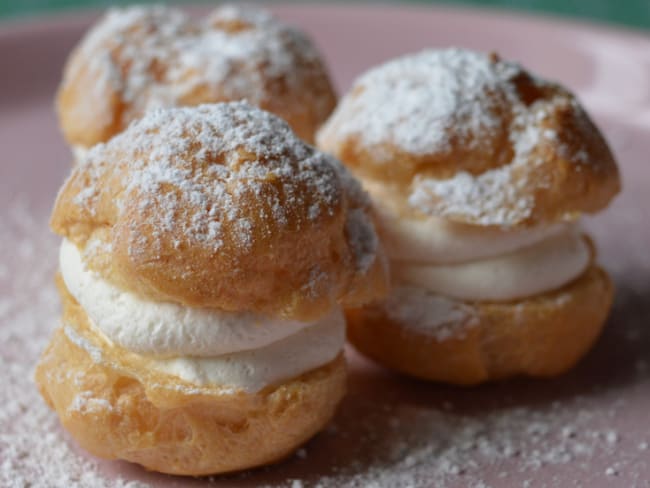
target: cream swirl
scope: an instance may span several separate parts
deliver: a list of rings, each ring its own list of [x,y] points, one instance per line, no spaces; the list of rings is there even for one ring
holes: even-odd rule
[[[247,312],[233,313],[210,309],[197,309],[173,303],[152,302],[120,289],[109,283],[85,266],[81,253],[73,243],[64,239],[60,252],[60,269],[66,286],[88,315],[91,326],[109,341],[146,358],[150,367],[181,378],[195,385],[226,385],[252,392],[258,391],[268,385],[296,376],[332,361],[342,350],[345,339],[345,322],[341,309],[337,308],[317,321],[308,323],[268,318]]]
[[[375,184],[366,184],[365,187],[372,196],[374,209],[378,217],[378,227],[384,244],[391,261],[422,262],[436,264],[445,264],[462,263],[506,254],[534,244],[553,235],[563,232],[570,228],[571,224],[565,223],[521,229],[509,229],[472,225],[456,222],[433,216],[424,216],[420,218],[410,217],[401,213],[386,190]]]
[[[515,252],[481,260],[452,265],[436,265],[400,263],[392,267],[395,281],[422,287],[426,290],[454,298],[470,301],[508,301],[524,298],[558,288],[580,275],[587,267],[591,258],[591,251],[585,239],[574,229],[547,238],[531,246],[525,247]]]
[[[182,355],[201,356],[214,356],[262,347],[287,337],[314,323],[308,323],[268,318],[247,312],[227,312],[214,309],[193,308],[170,302],[155,302],[140,298],[134,294],[116,287],[86,268],[79,250],[69,240],[64,240],[60,250],[60,269],[67,288],[84,309],[92,321],[106,336],[119,345],[134,352],[161,357]],[[320,321],[330,321],[331,317],[327,316]]]
[[[503,229],[499,227],[463,224],[434,216],[413,217],[400,210],[398,200],[386,186],[365,182],[365,187],[372,197],[381,237],[390,259],[393,279],[396,286],[419,287],[431,293],[465,301],[510,301],[528,297],[558,288],[578,277],[589,265],[591,258],[591,248],[580,234],[576,223],[566,222],[528,228]]]
[[[330,362],[341,352],[345,339],[345,322],[341,312],[330,316],[331,321],[321,321],[294,334],[262,348],[214,357],[197,358],[193,357],[182,357],[152,360],[151,367],[175,375],[193,384],[206,385],[232,385],[248,391],[258,391],[271,384],[294,377]]]

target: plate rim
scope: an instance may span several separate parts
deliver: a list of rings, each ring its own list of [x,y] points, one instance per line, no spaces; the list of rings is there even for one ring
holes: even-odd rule
[[[593,35],[603,35],[643,42],[650,44],[650,33],[640,28],[622,25],[596,20],[570,17],[548,12],[526,11],[504,7],[438,4],[425,5],[408,0],[404,3],[386,1],[374,4],[357,1],[342,3],[331,3],[317,2],[306,4],[287,2],[264,2],[257,0],[246,4],[272,10],[294,10],[307,12],[312,11],[352,11],[371,10],[377,12],[389,13],[397,11],[402,12],[433,14],[437,12],[449,15],[467,16],[478,15],[490,21],[501,21],[534,25],[540,28],[578,29],[583,32],[588,32]],[[34,15],[14,16],[0,18],[0,43],[5,39],[23,35],[34,35],[55,30],[87,26],[112,7],[102,8],[93,7],[60,11],[40,12]],[[210,9],[225,3],[221,2],[213,6],[206,3],[196,3],[178,4],[169,6],[192,12]]]

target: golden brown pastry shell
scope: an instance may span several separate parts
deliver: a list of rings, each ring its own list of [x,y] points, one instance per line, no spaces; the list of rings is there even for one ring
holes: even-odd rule
[[[164,137],[140,121],[93,152],[92,160],[76,167],[59,192],[52,214],[50,225],[54,232],[74,242],[80,250],[88,267],[113,284],[149,300],[177,302],[192,307],[207,307],[236,312],[243,310],[300,320],[314,320],[339,304],[357,306],[386,294],[389,274],[380,244],[372,251],[375,258],[367,270],[357,268],[359,250],[349,226],[352,212],[363,213],[363,221],[370,225],[370,204],[357,183],[338,162],[303,143],[277,118],[249,107],[237,110],[238,103],[212,106],[166,112],[169,120],[186,116],[186,132],[176,137],[183,142],[191,141],[172,163],[177,171],[190,173],[192,178],[208,188],[220,182],[216,169],[241,175],[251,168],[269,170],[266,175],[226,182],[224,191],[204,194],[210,206],[223,214],[211,221],[199,206],[180,196],[172,226],[166,221],[165,198],[184,193],[172,183],[155,191],[125,188],[136,171],[130,166],[134,158],[141,158],[145,168],[156,163],[150,152],[169,143]],[[257,148],[254,153],[241,148],[212,151],[203,159],[197,159],[197,148],[204,147],[205,141],[192,138],[191,134],[202,130],[211,113],[220,109],[230,114],[243,112],[254,120],[233,120],[233,124],[254,131],[261,122],[275,119],[263,127],[265,139],[276,138],[266,146],[280,145],[286,162]],[[219,224],[221,245],[217,250],[208,243],[197,241],[188,231],[198,215],[204,224]],[[144,149],[132,148],[133,139],[144,139],[149,145]],[[242,240],[240,226],[242,220],[248,224],[247,241]],[[238,211],[238,219],[228,219],[227,213]],[[283,220],[276,218],[276,207],[281,207]],[[86,201],[80,198],[88,194],[91,187],[95,191]],[[317,218],[311,217],[314,208],[320,209]],[[218,139],[221,135],[215,130],[210,136]]]
[[[611,280],[602,268],[592,265],[583,275],[560,289],[511,303],[479,303],[467,304],[475,310],[476,325],[460,328],[463,332],[443,341],[406,324],[400,324],[389,318],[383,308],[371,305],[347,311],[348,327],[348,339],[359,351],[383,365],[422,379],[461,385],[471,385],[518,376],[551,377],[564,373],[572,367],[585,355],[599,335],[611,308],[614,290]]]
[[[142,30],[149,29],[149,39],[157,37],[159,29],[141,25],[126,31],[122,31],[96,45],[88,46],[89,36],[85,37],[71,54],[65,66],[63,79],[57,93],[56,104],[61,129],[68,143],[87,148],[106,141],[126,128],[130,122],[143,116],[142,104],[154,94],[166,93],[170,95],[180,87],[164,81],[166,72],[174,68],[175,51],[169,50],[168,56],[153,57],[147,72],[152,81],[134,99],[124,92],[124,78],[128,78],[131,62],[129,56],[143,56],[143,41]],[[302,139],[312,143],[316,131],[335,107],[337,98],[324,61],[301,51],[301,43],[287,33],[292,29],[282,27],[275,21],[281,33],[270,30],[267,34],[276,42],[281,42],[293,64],[291,72],[281,73],[271,76],[265,72],[265,63],[255,67],[243,62],[234,65],[227,81],[238,78],[263,80],[261,98],[256,105],[283,118]],[[184,89],[173,102],[173,106],[191,106],[251,98],[252,94],[243,89],[234,94],[221,82],[203,80],[194,84],[191,89]],[[235,33],[240,30],[265,28],[250,24],[244,18],[220,19],[212,24],[214,32]],[[189,73],[180,81],[186,85],[193,77],[202,80],[202,73]],[[198,23],[188,22],[186,30],[181,35],[197,30]],[[117,74],[121,77],[118,83],[107,82],[105,78]],[[311,43],[305,34],[297,33],[302,42]],[[110,68],[96,61],[109,58]],[[163,42],[157,48],[163,50],[169,47]],[[293,76],[293,83],[289,83],[288,76]]]
[[[233,471],[268,464],[282,459],[324,427],[332,416],[345,391],[346,374],[344,358],[342,354],[330,363],[280,384],[268,387],[256,394],[216,387],[194,387],[175,377],[149,369],[141,357],[109,344],[88,327],[86,314],[61,286],[64,304],[63,326],[56,330],[36,369],[36,381],[43,397],[57,413],[62,423],[82,447],[97,456],[110,459],[122,459],[140,464],[149,469],[165,473],[196,476]],[[63,327],[69,327],[76,336],[76,342],[71,340]],[[89,345],[91,353],[78,344],[79,339]]]
[[[498,115],[494,130],[483,139],[474,139],[472,121],[451,121],[445,129],[445,144],[436,149],[421,153],[410,152],[390,139],[389,128],[384,139],[377,142],[367,143],[361,132],[345,130],[347,112],[368,87],[365,77],[359,78],[351,91],[342,98],[337,109],[316,135],[318,147],[338,158],[365,182],[383,186],[393,198],[406,202],[418,181],[429,179],[445,180],[464,172],[475,177],[507,167],[509,182],[501,190],[512,194],[501,207],[479,212],[471,205],[464,209],[446,201],[446,196],[432,193],[426,196],[429,209],[426,213],[466,224],[483,225],[486,216],[493,219],[500,214],[513,214],[512,219],[502,223],[510,228],[531,226],[572,219],[582,213],[595,213],[605,208],[622,187],[615,158],[603,135],[574,95],[559,84],[539,78],[520,68],[518,74],[477,95],[480,99],[471,103],[490,105]],[[552,133],[553,137],[539,137],[524,160],[514,164],[515,141],[531,130],[539,134]],[[423,212],[405,204],[405,210],[411,218],[424,217]],[[385,126],[417,124],[418,120],[389,120]],[[371,106],[363,106],[360,110],[369,121],[376,116]],[[416,85],[424,82],[406,71],[402,77]],[[504,64],[498,55],[490,55],[492,65]],[[482,199],[482,191],[478,186],[474,191],[474,200]],[[524,214],[517,209],[525,201],[530,210]],[[505,96],[507,85],[515,92],[514,98]],[[399,99],[387,103],[399,104]]]

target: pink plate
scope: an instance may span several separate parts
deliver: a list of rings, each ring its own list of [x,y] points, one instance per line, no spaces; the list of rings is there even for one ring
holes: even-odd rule
[[[277,465],[239,475],[199,479],[188,479],[152,474],[128,463],[99,461],[81,452],[59,427],[55,416],[45,407],[31,379],[33,365],[57,322],[58,302],[51,279],[56,267],[57,240],[47,232],[47,216],[58,188],[69,169],[71,157],[57,129],[52,100],[66,55],[95,17],[74,17],[0,27],[0,284],[0,486],[140,486],[137,482],[166,487],[211,485],[220,486],[426,486],[449,487],[528,486],[641,487],[650,485],[650,222],[650,40],[642,35],[598,27],[469,10],[372,6],[291,6],[273,6],[276,15],[311,32],[328,59],[337,84],[343,91],[362,70],[391,57],[426,47],[455,45],[497,51],[577,91],[607,135],[622,166],[625,190],[606,213],[587,222],[599,245],[601,259],[615,279],[618,290],[614,311],[605,332],[592,352],[568,376],[548,381],[517,380],[468,390],[423,383],[387,372],[351,353],[349,392],[331,426],[289,459]]]

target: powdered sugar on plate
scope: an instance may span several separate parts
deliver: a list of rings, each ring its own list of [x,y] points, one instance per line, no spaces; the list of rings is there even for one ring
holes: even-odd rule
[[[589,461],[598,456],[609,457],[621,470],[627,463],[614,461],[617,447],[607,442],[608,428],[595,428],[601,414],[588,408],[584,399],[578,398],[568,403],[556,402],[542,408],[512,407],[476,416],[456,412],[453,403],[444,402],[434,409],[411,406],[384,406],[369,412],[367,417],[360,419],[361,426],[355,434],[363,438],[364,451],[356,454],[357,465],[353,462],[320,479],[304,484],[318,488],[357,487],[397,488],[432,487],[441,488],[454,486],[491,488],[511,486],[572,486],[552,483],[552,476],[542,474],[567,469],[571,470],[575,477],[574,486],[591,486],[577,481],[591,469]],[[614,414],[623,406],[619,404],[610,412]],[[608,475],[603,468],[602,478]],[[385,426],[378,432],[378,425]],[[340,430],[337,435],[346,436]]]
[[[12,262],[0,264],[5,271],[0,274],[0,369],[4,372],[0,392],[0,486],[7,488],[109,488],[140,488],[146,486],[140,482],[117,479],[108,479],[101,473],[97,463],[82,456],[72,448],[68,437],[59,426],[57,417],[46,405],[40,396],[33,380],[34,367],[60,317],[59,300],[53,282],[59,240],[48,231],[46,215],[36,214],[23,202],[17,202],[0,212],[0,241],[10,246],[2,252],[12,251]]]

